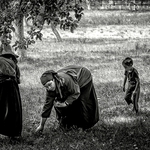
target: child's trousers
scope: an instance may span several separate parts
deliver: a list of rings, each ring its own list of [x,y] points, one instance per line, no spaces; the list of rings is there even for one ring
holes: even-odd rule
[[[137,91],[133,96],[133,91],[135,90],[135,86],[137,85],[128,83],[128,86],[125,97],[125,101],[126,101],[128,105],[132,103],[133,103],[133,108],[137,113],[138,111],[138,103],[140,92],[140,85],[137,89]]]

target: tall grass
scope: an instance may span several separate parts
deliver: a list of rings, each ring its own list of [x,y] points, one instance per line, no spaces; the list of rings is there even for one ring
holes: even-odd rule
[[[133,150],[137,149],[142,150],[148,150],[150,141],[150,94],[149,90],[150,86],[149,70],[150,70],[149,64],[150,60],[149,47],[149,40],[145,39],[124,40],[108,39],[104,41],[99,40],[69,39],[65,40],[61,43],[56,43],[52,38],[45,38],[42,42],[38,40],[35,45],[30,46],[27,53],[28,57],[18,64],[21,71],[21,81],[20,90],[22,99],[23,115],[23,129],[21,141],[12,141],[5,137],[0,135],[0,150],[68,150],[106,150],[110,149],[115,150]],[[57,70],[71,64],[75,64],[85,66],[92,72],[94,85],[97,93],[99,108],[100,120],[94,127],[83,132],[75,131],[77,130],[64,131],[57,127],[57,121],[55,117],[55,111],[53,110],[49,119],[47,120],[43,134],[35,134],[35,130],[39,123],[41,110],[44,103],[45,95],[45,90],[42,86],[39,79],[43,72],[49,69]],[[139,102],[140,110],[139,116],[132,112],[132,107],[128,107],[123,99],[124,95],[122,91],[122,86],[124,74],[124,70],[121,64],[123,59],[127,56],[131,56],[133,59],[135,68],[139,71],[141,82],[141,93]]]
[[[126,10],[127,11],[122,10],[118,11],[97,10],[93,10],[92,13],[90,11],[86,11],[80,23],[80,26],[86,27],[93,26],[91,27],[96,27],[102,25],[150,25],[150,12],[144,12],[138,13],[140,12],[130,12]]]

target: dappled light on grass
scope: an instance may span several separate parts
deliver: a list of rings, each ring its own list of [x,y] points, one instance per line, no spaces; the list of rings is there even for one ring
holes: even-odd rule
[[[143,108],[141,108],[141,112],[143,113],[150,112],[150,108],[148,104],[147,108],[146,106]]]
[[[28,150],[30,149],[35,150],[41,149],[48,150],[52,149],[63,150],[109,150],[136,150],[134,149],[144,150],[149,149],[150,137],[150,105],[149,80],[150,82],[149,73],[150,68],[149,63],[149,49],[150,45],[149,41],[149,27],[143,28],[142,26],[135,28],[135,26],[116,26],[101,26],[98,28],[79,28],[73,33],[61,31],[60,33],[65,41],[57,43],[55,37],[50,35],[51,29],[47,28],[43,31],[44,35],[43,41],[36,41],[36,44],[31,46],[27,51],[28,57],[18,64],[21,72],[21,79],[20,90],[22,99],[23,113],[23,132],[22,134],[23,138],[21,142],[15,145],[8,143],[8,138],[0,138],[0,150],[6,150],[10,149],[19,150],[23,149]],[[50,69],[54,69],[56,71],[61,68],[68,65],[72,65],[73,64],[82,65],[88,68],[92,73],[94,85],[97,93],[100,116],[100,121],[92,128],[80,133],[75,130],[65,132],[57,128],[56,115],[53,108],[51,116],[48,119],[43,132],[41,135],[35,135],[35,129],[39,124],[41,115],[42,107],[45,100],[45,90],[40,82],[40,77],[43,72]],[[130,56],[133,58],[135,66],[139,72],[141,81],[141,94],[139,102],[140,108],[140,113],[138,117],[126,104],[124,100],[124,91],[123,93],[122,88],[124,73],[124,69],[122,66],[122,61],[126,56]],[[87,14],[88,18],[94,15],[101,18],[102,12],[98,14],[98,10],[96,15],[95,13]],[[103,15],[110,17],[110,12],[107,12]],[[139,18],[134,18],[134,20],[143,21]],[[108,18],[103,21],[113,21]],[[121,17],[114,14],[117,18],[121,19]],[[101,20],[96,20],[97,22],[102,21],[103,17]],[[135,16],[133,13],[129,16]]]
[[[30,53],[30,57],[19,65],[21,69],[22,75],[21,91],[23,104],[24,125],[23,134],[28,139],[24,138],[24,144],[36,149],[38,149],[42,147],[46,149],[48,147],[62,149],[89,149],[87,148],[96,149],[101,149],[105,150],[112,149],[112,145],[117,149],[119,149],[121,144],[122,150],[127,149],[132,146],[133,150],[135,144],[137,148],[137,146],[135,141],[139,141],[134,137],[136,133],[139,137],[143,131],[146,140],[149,140],[148,136],[149,132],[141,126],[149,121],[149,114],[146,108],[139,118],[128,108],[123,99],[124,95],[122,91],[122,84],[123,80],[124,72],[123,68],[121,64],[123,58],[128,55],[134,55],[135,66],[137,64],[138,69],[142,76],[142,84],[147,77],[148,69],[143,68],[142,60],[141,56],[136,56],[136,52],[133,43],[129,49],[127,47],[127,41],[120,44],[116,42],[115,47],[112,45],[95,45],[93,48],[93,45],[81,43],[81,44],[66,42],[57,44],[52,42],[49,48],[47,43],[42,52],[41,49],[42,45],[39,43],[36,50],[39,54],[40,58],[31,57],[34,55],[34,52]],[[58,129],[55,130],[56,124],[55,125],[56,118],[54,109],[52,110],[52,114],[45,125],[45,129],[42,135],[38,136],[34,135],[34,129],[38,126],[40,119],[40,115],[45,98],[45,90],[42,86],[39,79],[40,75],[46,70],[51,69],[57,70],[62,67],[71,64],[75,64],[82,65],[90,69],[92,73],[95,86],[97,93],[100,112],[100,120],[94,129],[80,133],[76,131],[63,132]],[[144,92],[148,88],[148,84],[144,84]],[[142,111],[144,107],[145,107],[146,103],[142,103]],[[147,93],[145,93],[141,99],[146,97]],[[123,143],[122,140],[126,141],[127,145]],[[136,128],[140,126],[140,131]],[[131,130],[135,127],[134,132]],[[128,140],[132,138],[132,141]],[[100,125],[103,123],[103,126]],[[134,49],[131,51],[129,50]]]
[[[115,117],[109,118],[109,122],[113,124],[116,123],[122,124],[125,123],[131,123],[135,121],[136,119],[137,118],[128,116],[127,118],[127,116],[123,116],[119,115],[121,116],[117,116]],[[105,121],[105,120],[104,119],[104,121]],[[106,120],[106,122],[107,122],[107,121]]]
[[[102,109],[100,113],[106,116],[108,116],[103,118],[103,119],[106,124],[108,124],[113,125],[117,123],[118,124],[130,124],[137,120],[137,116],[133,114],[135,114],[136,113],[132,111],[131,106],[129,109],[128,107],[125,103],[124,101],[124,105],[113,105],[108,108]]]

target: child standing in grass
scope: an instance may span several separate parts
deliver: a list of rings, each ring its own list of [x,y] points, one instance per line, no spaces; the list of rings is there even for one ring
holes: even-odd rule
[[[129,57],[128,57],[124,59],[122,63],[122,64],[125,69],[125,76],[123,86],[123,90],[125,93],[125,87],[127,79],[128,81],[128,87],[126,91],[125,97],[125,101],[126,101],[128,105],[133,104],[133,111],[135,110],[137,114],[138,112],[138,102],[140,91],[140,81],[138,72],[133,66],[133,60]]]

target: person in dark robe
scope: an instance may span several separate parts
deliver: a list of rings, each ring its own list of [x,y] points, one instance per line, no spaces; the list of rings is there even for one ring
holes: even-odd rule
[[[19,68],[17,65],[17,59],[18,55],[15,54],[12,50],[10,45],[4,45],[3,50],[0,55],[0,134],[10,137],[15,138],[15,137],[19,137],[21,136],[22,128],[22,110],[20,93],[18,84],[20,83],[20,73]]]
[[[45,123],[47,119],[50,115],[53,105],[56,111],[56,116],[59,122],[60,126],[66,129],[68,129],[74,126],[77,128],[86,129],[90,128],[96,124],[99,120],[99,116],[98,103],[96,94],[92,79],[92,77],[91,73],[87,68],[73,65],[72,65],[61,69],[56,72],[52,70],[49,70],[43,73],[40,79],[42,84],[46,89],[46,100],[42,110],[41,117],[40,125],[37,127],[36,132],[42,132],[44,128]]]

